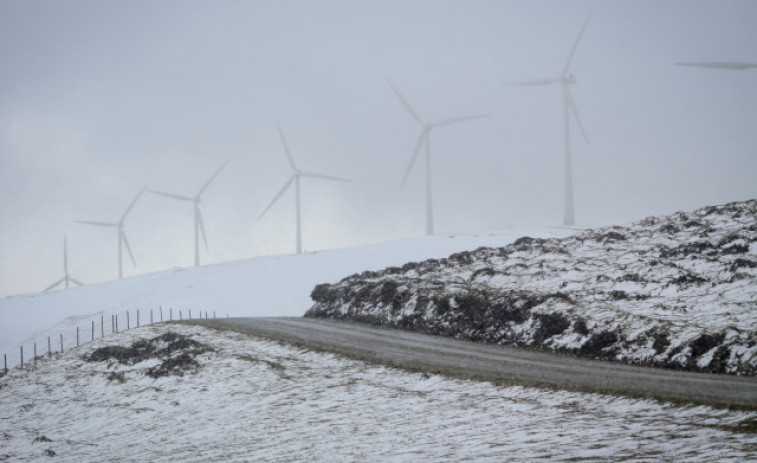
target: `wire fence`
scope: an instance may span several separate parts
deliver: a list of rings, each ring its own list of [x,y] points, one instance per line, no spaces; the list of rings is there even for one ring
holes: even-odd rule
[[[195,310],[194,317],[191,308],[186,310],[169,308],[165,311],[162,306],[157,309],[142,310],[138,309],[112,314],[110,316],[102,315],[97,319],[93,319],[85,325],[78,324],[65,333],[61,332],[56,336],[52,335],[37,341],[33,341],[20,345],[15,352],[3,353],[0,375],[6,375],[11,368],[23,368],[45,358],[50,358],[55,354],[61,354],[66,351],[122,331],[165,322],[201,319],[217,318],[216,311]]]

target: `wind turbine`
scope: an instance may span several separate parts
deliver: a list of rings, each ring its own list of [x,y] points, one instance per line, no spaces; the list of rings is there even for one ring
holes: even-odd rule
[[[297,254],[302,254],[301,217],[301,197],[300,178],[305,177],[346,182],[351,181],[346,179],[318,173],[301,171],[295,164],[283,132],[279,123],[277,122],[278,129],[287,159],[292,169],[292,175],[286,182],[259,217],[259,221],[294,182],[295,186],[296,204],[296,250]]]
[[[708,68],[720,69],[727,70],[735,70],[742,71],[747,70],[753,68],[757,68],[757,63],[739,62],[678,62],[674,65],[684,66]]]
[[[426,188],[426,235],[434,235],[431,172],[430,134],[436,128],[489,116],[489,114],[484,114],[469,116],[447,118],[432,123],[426,122],[421,118],[417,112],[390,81],[387,82],[408,112],[421,126],[421,132],[417,142],[402,182],[401,188],[403,188],[421,149],[425,146],[425,166]]]
[[[67,242],[66,235],[64,235],[64,250],[63,257],[64,255],[63,263],[64,273],[64,277],[57,281],[53,284],[46,288],[43,292],[49,292],[60,284],[65,282],[65,289],[69,289],[70,283],[71,282],[83,287],[83,284],[69,275],[68,269],[67,248]]]
[[[204,242],[207,250],[208,246],[207,240],[200,208],[201,196],[229,161],[226,161],[205,183],[199,190],[195,196],[193,197],[163,192],[149,189],[146,191],[159,195],[182,201],[188,201],[193,203],[194,215],[194,266],[200,266],[199,247],[199,232],[201,231]]]
[[[560,75],[554,78],[541,79],[512,83],[511,86],[541,86],[559,83],[562,89],[564,108],[564,130],[565,162],[564,225],[569,226],[575,225],[575,218],[573,192],[572,161],[570,147],[570,115],[573,115],[585,141],[588,143],[588,139],[581,121],[569,86],[575,84],[576,80],[573,74],[569,74],[570,66],[579,43],[592,15],[590,11],[574,43],[568,58]]]
[[[132,201],[122,215],[118,222],[81,221],[73,221],[75,222],[89,225],[109,227],[116,227],[118,232],[118,275],[119,279],[123,279],[122,251],[122,247],[125,246],[134,265],[136,268],[136,263],[129,244],[128,240],[124,231],[124,221],[127,216],[145,189],[142,189]]]

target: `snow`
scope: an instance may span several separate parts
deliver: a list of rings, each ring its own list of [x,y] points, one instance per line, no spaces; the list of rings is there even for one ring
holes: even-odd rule
[[[25,357],[30,358],[34,342],[38,342],[38,353],[47,352],[47,337],[51,335],[53,346],[62,332],[65,348],[76,345],[76,326],[80,327],[82,339],[91,339],[91,320],[96,321],[96,335],[100,335],[100,321],[103,316],[106,335],[110,330],[110,316],[119,315],[119,327],[125,327],[126,311],[130,311],[132,327],[136,324],[136,310],[140,310],[141,323],[145,324],[152,308],[155,320],[159,320],[158,309],[162,306],[165,320],[171,307],[175,317],[187,316],[190,309],[196,318],[200,311],[219,316],[300,316],[312,305],[310,294],[316,284],[337,281],[350,274],[367,270],[377,270],[411,261],[445,257],[452,253],[484,246],[502,246],[524,235],[547,237],[567,236],[576,230],[561,228],[541,228],[479,233],[459,236],[436,236],[298,255],[271,256],[191,268],[181,268],[104,283],[49,293],[0,298],[0,355],[7,354],[9,368],[20,362],[20,346],[24,345]]]
[[[757,434],[739,431],[744,425],[754,427],[757,413],[713,409],[705,406],[683,406],[610,396],[497,385],[401,371],[242,335],[183,325],[161,324],[126,331],[38,362],[35,368],[13,369],[0,383],[0,461],[28,462],[42,460],[46,451],[55,452],[55,461],[83,463],[105,461],[141,462],[286,461],[530,461],[541,459],[552,461],[748,461],[757,459]],[[129,345],[136,340],[154,337],[169,330],[188,335],[215,350],[197,356],[201,368],[186,375],[149,378],[144,372],[156,362],[148,361],[129,366],[113,362],[85,362],[82,358],[103,345]],[[123,373],[124,382],[107,379],[113,373]]]

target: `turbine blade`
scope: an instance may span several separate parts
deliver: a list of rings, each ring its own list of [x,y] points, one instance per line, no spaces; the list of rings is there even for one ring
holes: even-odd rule
[[[392,82],[387,79],[387,82],[397,96],[405,107],[412,117],[418,121],[421,125],[425,125],[425,123],[414,108],[410,104],[399,91],[392,83]]]
[[[57,281],[56,282],[45,289],[44,288],[43,292],[48,292],[60,284],[65,281],[65,277]]]
[[[338,181],[347,182],[351,182],[351,180],[334,176],[310,172],[302,172],[300,176],[307,177],[323,179]]]
[[[123,243],[125,246],[133,264],[136,268],[137,265],[135,260],[126,235],[125,231],[122,230],[121,236],[122,238]]]
[[[563,69],[564,70],[561,75],[564,79],[567,75],[569,67],[573,59],[577,48],[579,43],[593,13],[593,10],[589,12],[589,13],[576,39],[574,43],[567,61]]]
[[[504,85],[511,86],[544,86],[559,82],[563,79],[559,78],[549,78],[547,79],[538,79],[523,81],[515,82],[506,84]]]
[[[80,286],[84,286],[84,284],[77,280],[71,277],[69,277],[69,280],[74,283]]]
[[[121,222],[123,222],[141,195],[144,191],[144,187],[143,189],[139,191],[139,192],[132,202],[129,205],[126,210],[121,217]]]
[[[149,189],[145,190],[147,191],[154,194],[163,196],[178,200],[187,201],[194,201],[194,198],[191,198],[186,196],[169,193],[153,190]]]
[[[752,68],[757,68],[757,63],[735,62],[676,62],[675,65],[682,66],[709,68],[732,70],[746,70]]]
[[[225,161],[221,166],[210,178],[202,187],[198,192],[196,196],[198,199],[202,194],[208,187],[214,179],[218,176],[221,171],[229,162],[229,160]]]
[[[277,120],[277,126],[283,146],[284,146],[285,153],[292,169],[294,172],[298,171],[290,151],[289,147],[282,129],[280,124]]]
[[[76,220],[73,222],[78,223],[92,225],[98,226],[113,227],[117,227],[120,225],[117,223],[104,222],[92,221],[82,221]]]
[[[417,142],[412,156],[409,164],[402,181],[401,188],[404,188],[404,186],[416,159],[422,147],[426,137],[429,131],[424,129],[421,134]]]
[[[283,186],[261,214],[259,217],[260,220],[264,216],[273,205],[284,193],[294,180],[295,176],[293,175]]]
[[[430,124],[434,127],[440,127],[453,124],[471,120],[482,118],[491,116],[489,114],[482,114],[478,115],[450,118],[441,120],[432,124]]]
[[[67,237],[64,233],[64,272],[67,276],[68,272],[68,267],[67,248]]]
[[[199,210],[199,206],[195,206],[197,207],[197,215],[196,215],[198,222],[199,227],[207,250],[208,246],[205,229],[204,228],[204,223],[202,217],[201,211]]]
[[[588,143],[589,141],[581,121],[571,92],[568,86],[565,86],[566,96],[569,106],[570,111],[574,116],[583,136],[584,140]]]

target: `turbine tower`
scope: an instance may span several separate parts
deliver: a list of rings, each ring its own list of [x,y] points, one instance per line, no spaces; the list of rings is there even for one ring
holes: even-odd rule
[[[585,141],[589,142],[580,119],[570,88],[576,81],[575,77],[568,72],[579,43],[592,15],[590,11],[576,39],[560,76],[553,78],[539,79],[513,83],[508,85],[517,86],[541,86],[556,83],[561,85],[563,96],[565,165],[564,196],[564,225],[569,226],[575,225],[575,217],[573,191],[572,160],[570,146],[570,116],[573,115]]]
[[[118,222],[81,221],[73,221],[75,222],[89,225],[109,227],[116,227],[118,234],[118,275],[119,279],[123,279],[122,251],[122,247],[125,246],[134,265],[136,268],[136,263],[133,255],[126,235],[124,231],[124,221],[127,216],[145,189],[142,189],[128,206]]]
[[[301,171],[295,164],[283,132],[279,123],[277,122],[278,129],[284,149],[287,158],[292,170],[291,176],[264,210],[259,217],[259,221],[294,182],[295,186],[296,208],[296,254],[302,254],[301,214],[301,196],[300,179],[304,177],[346,182],[351,181],[346,179],[318,173]]]
[[[70,282],[77,284],[75,285],[83,286],[83,284],[69,275],[68,267],[67,250],[67,241],[65,233],[64,235],[64,248],[63,259],[64,277],[57,281],[53,284],[46,288],[43,292],[49,292],[62,283],[66,284],[65,285],[65,289],[69,289],[70,286]]]
[[[754,68],[757,68],[757,63],[739,62],[678,62],[674,65],[684,66],[708,68],[720,69],[725,70],[734,70],[743,71]]]
[[[401,186],[403,188],[421,149],[425,146],[425,168],[426,190],[426,235],[433,235],[434,231],[432,194],[431,169],[430,138],[431,132],[436,128],[489,116],[489,114],[484,114],[469,116],[447,118],[432,123],[426,122],[419,116],[419,114],[390,81],[387,82],[408,112],[421,126],[421,132],[415,147],[409,164],[406,170]]]
[[[159,191],[148,189],[151,193],[182,201],[193,202],[194,218],[194,266],[200,266],[199,245],[199,233],[201,232],[207,251],[208,245],[204,225],[200,209],[201,197],[205,191],[229,161],[226,161],[205,183],[199,190],[196,195],[192,197]]]

